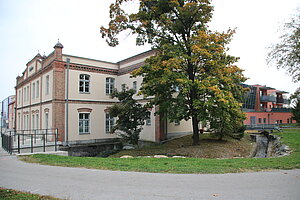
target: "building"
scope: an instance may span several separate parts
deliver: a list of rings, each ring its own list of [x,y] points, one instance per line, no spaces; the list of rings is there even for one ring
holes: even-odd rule
[[[14,107],[15,101],[15,97],[16,96],[12,95],[6,98],[2,101],[2,105],[1,110],[2,108],[1,117],[1,127],[5,129],[13,129],[14,127],[14,114],[15,112]]]
[[[289,101],[286,96],[287,92],[281,91],[274,88],[269,87],[260,85],[249,85],[243,84],[244,87],[249,88],[249,90],[246,95],[244,100],[243,109],[245,111],[247,119],[243,123],[247,125],[266,124],[283,124],[296,123],[292,119],[292,115],[289,106]]]
[[[139,54],[116,63],[102,61],[63,54],[63,46],[59,41],[54,47],[54,51],[47,56],[42,56],[38,54],[26,64],[26,68],[21,76],[17,76],[16,95],[16,130],[32,130],[41,129],[58,128],[59,140],[71,144],[94,143],[111,140],[118,136],[110,133],[115,120],[106,112],[108,107],[118,101],[109,97],[114,88],[120,90],[125,87],[136,89],[138,91],[142,81],[142,77],[134,78],[130,78],[130,73],[144,64],[144,60],[155,53],[153,51],[149,51]],[[164,140],[169,133],[192,131],[191,123],[184,121],[177,123],[168,123],[159,116],[154,116],[155,109],[153,107],[150,118],[146,122],[140,136],[140,140],[158,142]],[[142,102],[148,101],[141,96],[134,96]]]

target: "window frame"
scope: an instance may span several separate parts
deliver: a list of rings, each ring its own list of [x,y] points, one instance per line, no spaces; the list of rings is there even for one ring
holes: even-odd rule
[[[91,75],[87,74],[79,74],[79,88],[78,86],[79,93],[84,94],[89,94],[90,92],[90,83]],[[83,76],[83,78],[80,77]],[[82,86],[81,85],[82,82]],[[81,90],[82,87],[82,91]],[[89,79],[86,79],[87,78]],[[87,84],[87,87],[86,86]],[[87,89],[87,92],[86,90]]]
[[[115,78],[111,77],[106,77],[105,82],[105,94],[108,95],[112,94],[113,90],[114,92],[115,86]]]
[[[112,118],[108,112],[105,112],[105,133],[108,134],[112,134],[112,129],[115,124],[115,120],[113,116]]]
[[[78,115],[78,131],[79,135],[83,135],[90,134],[91,132],[91,119],[90,121],[91,117],[90,112],[79,112]],[[87,114],[88,118],[84,117],[85,116],[86,116]],[[81,117],[82,115],[82,119]]]
[[[39,79],[36,83],[36,93],[35,97],[38,98],[39,98]]]
[[[133,81],[132,86],[134,87],[132,87],[136,94],[137,90],[137,81]]]
[[[49,95],[50,90],[49,92],[50,80],[50,76],[48,75],[46,75],[46,78],[45,83],[46,81],[45,86],[45,95]]]

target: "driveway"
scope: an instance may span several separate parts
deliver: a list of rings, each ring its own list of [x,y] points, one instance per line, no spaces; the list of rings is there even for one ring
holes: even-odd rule
[[[283,200],[300,200],[300,170],[232,174],[192,174],[188,175],[178,174],[162,174],[123,172],[62,167],[46,166],[25,163],[20,161],[14,156],[9,156],[2,151],[0,154],[0,186],[6,188],[19,190],[73,200],[174,200],[249,200]]]

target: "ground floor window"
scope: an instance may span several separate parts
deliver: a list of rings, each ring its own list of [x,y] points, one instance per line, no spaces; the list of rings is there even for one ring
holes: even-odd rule
[[[79,113],[79,134],[89,134],[90,132],[90,113]]]
[[[114,125],[114,118],[109,115],[109,113],[106,113],[105,116],[106,119],[105,124],[106,122],[105,129],[106,133],[111,133]]]

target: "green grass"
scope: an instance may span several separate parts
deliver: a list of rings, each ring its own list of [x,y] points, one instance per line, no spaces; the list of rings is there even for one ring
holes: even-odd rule
[[[293,151],[291,155],[282,157],[272,158],[245,158],[223,159],[190,158],[142,158],[142,157],[122,159],[118,158],[78,157],[68,157],[53,155],[39,155],[23,156],[19,158],[24,161],[49,165],[72,167],[77,167],[99,169],[123,171],[151,172],[154,173],[227,173],[231,173],[255,171],[261,171],[283,169],[291,169],[300,168],[300,130],[285,130],[284,132],[278,133],[282,138],[283,143],[287,144]]]
[[[60,200],[62,199],[55,198],[48,196],[44,196],[28,193],[18,191],[9,189],[1,188],[0,189],[0,199],[3,200]]]

